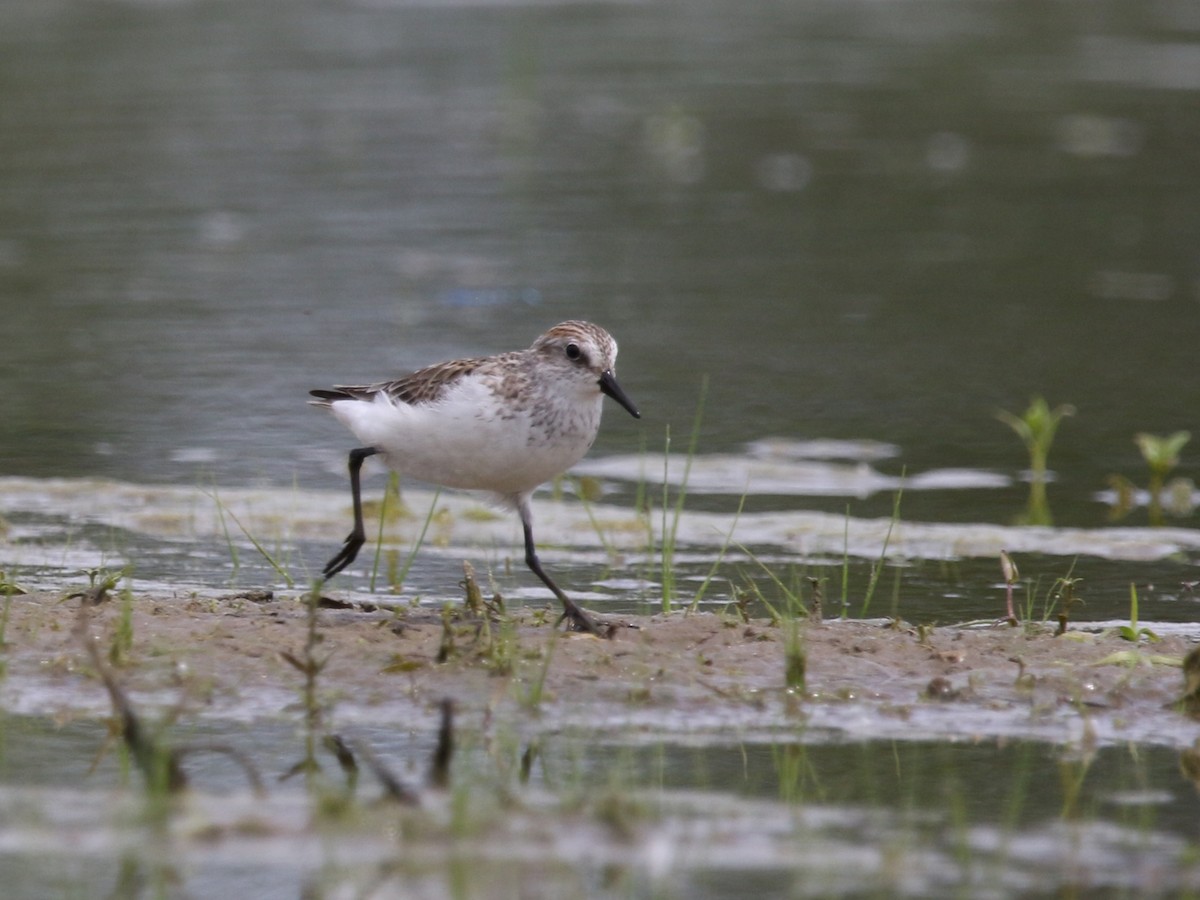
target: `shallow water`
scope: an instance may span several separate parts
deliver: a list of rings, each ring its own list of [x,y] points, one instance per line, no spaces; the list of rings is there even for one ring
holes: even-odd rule
[[[9,0],[0,9],[0,379],[0,568],[10,580],[53,589],[85,583],[84,569],[129,567],[137,588],[180,591],[305,584],[346,530],[345,433],[304,403],[308,388],[383,378],[438,360],[520,347],[561,318],[591,317],[619,338],[621,381],[645,414],[637,423],[612,408],[585,472],[602,483],[598,531],[578,502],[538,504],[543,556],[564,585],[599,611],[654,611],[662,596],[662,452],[670,428],[669,479],[678,487],[702,384],[708,382],[675,559],[682,600],[704,585],[706,605],[720,610],[748,590],[773,604],[823,578],[827,607],[851,612],[941,623],[1000,616],[1005,591],[996,556],[1007,548],[1020,563],[1022,614],[1053,617],[1055,578],[1081,577],[1079,619],[1128,618],[1131,582],[1146,620],[1189,623],[1197,618],[1194,493],[1160,531],[1139,506],[1114,531],[1104,493],[1113,472],[1147,485],[1133,434],[1197,430],[1200,177],[1194,158],[1200,115],[1200,19],[1187,1],[1034,4],[909,0],[893,3],[326,3],[114,2]],[[783,821],[781,828],[734,827],[735,847],[766,845],[730,871],[681,850],[684,835],[714,827],[697,808],[740,758],[746,785],[780,750],[723,744],[684,751],[663,738],[661,780],[680,793],[666,886],[646,857],[611,892],[635,896],[868,892],[973,893],[984,870],[994,893],[1059,890],[1090,870],[1104,889],[1195,889],[1191,788],[1178,780],[1174,751],[1104,749],[1089,776],[1089,818],[1058,825],[1061,797],[1025,790],[1018,841],[999,802],[909,833],[914,808],[968,808],[994,764],[1035,785],[1055,783],[1058,750],[1025,743],[972,754],[954,745],[868,742],[847,787],[830,770],[844,750],[806,744],[832,823],[795,820],[778,784],[729,790],[732,822]],[[58,882],[64,853],[17,843],[3,864],[30,895],[107,893],[118,881],[105,798],[118,776],[105,767],[79,788],[98,735],[4,719],[6,785],[65,771],[65,798],[6,796],[37,811],[84,802],[78,833],[96,842]],[[443,497],[448,513],[409,572],[403,597],[455,600],[464,556],[516,601],[544,601],[519,565],[516,523],[485,517],[474,500]],[[1074,407],[1051,451],[1053,532],[1011,527],[1027,504],[1026,452],[994,410],[1022,410],[1034,392]],[[199,856],[185,841],[176,864],[186,891],[260,890],[281,869]],[[608,883],[604,859],[582,875],[562,859],[545,883],[581,895]],[[413,512],[390,536],[391,559],[403,559],[433,498],[406,484]],[[846,831],[915,850],[862,866]],[[429,875],[395,889],[441,897],[453,879],[438,856]],[[933,784],[904,781],[926,755],[943,753]],[[829,848],[828,861],[796,852],[797,835]],[[1198,454],[1189,444],[1174,475],[1196,478]],[[357,597],[370,589],[360,569],[342,582]],[[250,739],[271,744],[274,725],[255,724]],[[887,531],[900,488],[900,526]],[[900,771],[890,788],[870,773]],[[628,777],[645,785],[640,756]]]
[[[194,790],[177,808],[171,828],[156,827],[132,796],[112,792],[112,759],[90,775],[63,748],[91,752],[103,731],[12,717],[4,722],[0,801],[6,820],[0,855],[7,896],[150,894],[187,897],[217,889],[293,898],[303,891],[365,891],[367,896],[724,896],[937,895],[966,892],[998,896],[1066,891],[1144,892],[1149,884],[1166,893],[1195,890],[1200,876],[1188,847],[1194,821],[1195,787],[1180,776],[1178,753],[1117,747],[1082,757],[1036,744],[869,743],[847,746],[782,737],[774,742],[650,743],[637,749],[570,734],[543,738],[519,805],[491,795],[499,753],[471,751],[463,780],[473,783],[470,797],[425,796],[421,811],[377,804],[315,826],[301,786],[273,783],[269,799],[252,799],[240,776],[221,764],[193,764]],[[201,740],[238,744],[273,779],[296,746],[286,729],[216,729],[199,732]],[[383,762],[397,771],[429,750],[425,742],[382,729],[359,729]],[[377,784],[363,778],[357,793],[367,801],[379,794]],[[468,824],[453,826],[455,802]]]
[[[445,358],[524,346],[550,322],[581,314],[606,324],[622,342],[621,376],[647,416],[640,424],[612,414],[597,447],[601,454],[659,448],[668,422],[683,445],[704,373],[711,379],[700,452],[736,452],[762,437],[871,439],[897,446],[888,474],[961,466],[1015,477],[1027,463],[1018,440],[991,416],[997,407],[1021,410],[1033,392],[1076,406],[1052,453],[1054,511],[1064,525],[1099,525],[1105,510],[1092,499],[1110,471],[1143,478],[1132,434],[1191,428],[1198,397],[1193,365],[1198,284],[1192,249],[1200,233],[1192,136],[1198,120],[1196,26],[1185,3],[1163,2],[1129,18],[1118,3],[1063,3],[1048,11],[1019,4],[925,2],[752,4],[625,5],[293,4],[284,23],[272,3],[83,3],[76,0],[18,0],[4,5],[1,70],[9,86],[0,167],[0,301],[6,327],[1,455],[8,475],[113,475],[130,481],[340,483],[342,432],[304,404],[308,387],[384,376]],[[1020,511],[1020,492],[922,497],[909,511],[922,520],[1004,520]]]
[[[1050,505],[1058,525],[1104,527],[1109,508],[1100,498],[1113,472],[1147,483],[1133,434],[1191,429],[1198,389],[1193,363],[1200,279],[1189,249],[1200,235],[1190,134],[1196,127],[1196,24],[1181,3],[1161,3],[1134,22],[1116,4],[1064,3],[1053,12],[985,3],[688,5],[587,5],[295,4],[283,26],[268,4],[92,4],[55,0],[5,4],[0,70],[11,85],[0,158],[0,311],[5,319],[0,454],[7,475],[111,477],[138,483],[343,487],[347,434],[304,403],[308,387],[382,377],[448,357],[524,346],[550,322],[581,315],[606,323],[622,342],[621,377],[646,414],[640,423],[612,411],[597,444],[596,457],[661,450],[668,426],[680,456],[708,375],[691,504],[730,513],[745,490],[747,511],[806,509],[865,518],[890,516],[896,487],[907,478],[900,515],[913,521],[1010,524],[1025,510],[1025,450],[993,412],[1023,409],[1033,392],[1078,409],[1061,427],[1051,457]],[[847,474],[747,479],[746,467],[805,441],[840,438]],[[1187,556],[1176,564],[1081,575],[1110,615],[1131,580],[1175,594],[1193,575]],[[628,463],[615,499],[632,504],[638,491]],[[918,579],[915,593],[955,593]],[[1177,475],[1196,475],[1186,448]],[[722,459],[716,485],[700,481]]]

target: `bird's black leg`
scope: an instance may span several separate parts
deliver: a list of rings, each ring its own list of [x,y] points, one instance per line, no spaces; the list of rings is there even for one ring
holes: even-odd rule
[[[331,578],[354,561],[365,541],[365,532],[363,519],[360,484],[360,471],[364,460],[380,452],[375,447],[365,447],[352,449],[349,454],[349,471],[352,494],[354,521],[353,529],[346,539],[341,549],[325,566],[322,573],[325,578]]]
[[[563,617],[569,620],[571,630],[590,633],[599,636],[604,634],[598,626],[559,588],[542,568],[536,552],[532,531],[532,516],[527,499],[518,504],[524,533],[525,551],[525,563],[554,594],[562,604],[564,609]]]

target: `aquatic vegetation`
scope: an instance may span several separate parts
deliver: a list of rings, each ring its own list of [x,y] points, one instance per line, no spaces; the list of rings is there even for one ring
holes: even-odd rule
[[[313,583],[308,593],[301,598],[305,608],[305,642],[301,651],[298,655],[286,650],[279,651],[280,657],[303,676],[301,692],[302,707],[304,715],[304,755],[291,769],[287,775],[303,772],[311,786],[320,770],[316,755],[322,724],[324,710],[318,692],[319,675],[329,662],[329,655],[318,659],[317,648],[323,639],[319,629],[319,611],[324,579],[319,577]]]
[[[801,619],[792,616],[785,625],[785,639],[784,660],[785,664],[784,683],[785,688],[799,692],[804,692],[806,685],[807,659],[805,651],[804,633],[801,624]]]
[[[1019,580],[1020,576],[1018,568],[1006,550],[1000,550],[1000,564],[1006,587],[1006,621],[1015,628],[1019,624],[1014,610],[1013,597],[1014,584]]]
[[[222,623],[217,643],[228,646],[228,629],[269,621],[272,635],[291,635],[279,643],[294,657],[281,667],[283,688],[301,701],[281,713],[284,767],[305,745],[306,790],[300,795],[301,840],[328,840],[330,866],[320,888],[356,886],[364,897],[380,884],[406,885],[402,872],[413,849],[453,842],[457,848],[443,871],[438,849],[421,861],[429,880],[460,878],[510,836],[509,826],[535,820],[547,831],[570,835],[578,827],[598,854],[608,853],[606,841],[622,842],[628,859],[615,855],[616,879],[638,894],[647,866],[631,847],[644,846],[659,810],[658,789],[676,790],[672,804],[694,802],[698,790],[717,798],[694,820],[707,828],[717,819],[712,804],[772,782],[766,793],[772,802],[796,798],[795,814],[847,816],[847,804],[863,802],[874,820],[892,814],[897,791],[911,798],[894,833],[885,835],[876,885],[881,894],[926,846],[926,838],[907,830],[914,820],[935,837],[951,868],[959,858],[964,880],[979,877],[980,835],[995,823],[980,817],[973,794],[960,783],[916,774],[909,741],[933,735],[934,760],[958,760],[935,753],[960,738],[964,721],[983,730],[977,741],[997,758],[1011,752],[1010,737],[993,739],[989,724],[1006,716],[1015,736],[1038,733],[1033,751],[1039,783],[1052,786],[1047,801],[1013,800],[1014,830],[1038,830],[1021,807],[1027,803],[1044,815],[1047,806],[1078,810],[1081,825],[1108,821],[1094,809],[1100,773],[1064,772],[1063,795],[1054,791],[1056,761],[1044,759],[1083,716],[1095,717],[1101,742],[1111,740],[1108,722],[1145,713],[1105,707],[1113,683],[1134,685],[1125,696],[1142,697],[1149,671],[1162,673],[1168,655],[1181,656],[1177,634],[1168,634],[1162,661],[1118,640],[1125,656],[1097,675],[1081,676],[1099,685],[1091,701],[1058,666],[1058,658],[1107,640],[1107,649],[1089,652],[1086,667],[1114,648],[1115,628],[1101,637],[1070,622],[1080,640],[1042,641],[1051,629],[1035,621],[1034,612],[1060,610],[1060,629],[1080,608],[1078,581],[1070,571],[1047,591],[1015,569],[1038,569],[1037,543],[1025,542],[1021,529],[988,530],[982,537],[996,541],[991,552],[952,562],[923,562],[918,550],[901,566],[896,557],[928,540],[921,524],[900,522],[901,493],[894,495],[891,522],[825,515],[811,531],[791,531],[793,519],[780,520],[773,531],[756,530],[758,513],[745,514],[746,497],[718,516],[687,508],[674,523],[670,515],[678,496],[672,486],[663,525],[671,539],[676,588],[672,612],[687,606],[693,614],[631,621],[611,645],[558,633],[548,627],[558,613],[530,608],[507,613],[484,568],[463,565],[460,596],[436,592],[424,604],[406,603],[395,608],[357,601],[335,615],[297,606],[278,596],[259,612],[249,601],[221,602],[200,597],[190,604],[208,614],[237,615],[239,621]],[[838,544],[843,575],[843,610],[861,599],[863,612],[881,614],[891,592],[895,618],[900,578],[906,583],[905,606],[929,568],[981,608],[997,602],[995,546],[1004,546],[1010,570],[1001,562],[1006,600],[1026,630],[979,629],[1022,661],[1016,674],[983,653],[967,630],[913,625],[886,632],[874,623],[829,621],[838,612]],[[466,754],[456,767],[431,761],[411,777],[395,763],[397,746],[414,739],[432,747],[432,719],[427,734],[413,734],[413,708],[433,715],[438,694],[448,686],[462,705],[463,735],[449,722],[445,752]],[[610,560],[627,550],[641,555],[640,537],[607,525],[621,513],[584,502],[563,504],[564,545],[583,534],[580,546],[597,544],[586,528],[604,532]],[[626,745],[661,741],[673,756],[661,769],[631,767],[628,781],[612,796],[591,785]],[[854,729],[884,719],[895,746],[891,751],[875,740],[857,781],[843,782],[847,746],[859,739]],[[462,506],[447,498],[455,523],[454,539],[476,547],[504,541],[504,531],[463,525]],[[939,670],[910,680],[894,655],[896,642],[918,643]],[[773,771],[767,745],[725,748],[719,762],[711,745],[730,733],[731,724],[739,735],[771,735],[780,755]],[[367,876],[332,861],[342,847],[365,834],[377,844],[360,852],[377,870]],[[138,692],[153,683],[139,672],[154,660],[145,653],[130,654],[125,669],[110,668]],[[688,638],[685,665],[676,665],[678,649],[664,632],[678,624],[693,626],[706,620],[718,623]],[[374,778],[393,818],[385,826],[367,828],[381,805],[363,801]],[[663,889],[686,895],[689,886],[675,876],[690,865],[669,859]],[[707,617],[699,603],[732,590],[733,599],[723,615]],[[984,838],[998,847],[988,864],[1005,867],[1004,828]],[[811,883],[812,862],[788,860],[780,868]],[[961,587],[978,574],[987,580],[992,600]],[[120,611],[115,593],[105,611],[110,630],[117,627]],[[787,831],[793,853],[799,835],[825,838],[820,828]],[[181,741],[178,730],[157,732],[170,751]],[[262,529],[232,497],[224,497],[249,526]],[[726,588],[725,571],[745,567],[745,577]],[[831,799],[822,810],[812,802],[827,783]],[[773,841],[760,825],[747,832],[750,840]],[[661,737],[657,728],[690,728],[686,735]],[[958,533],[934,534],[939,547],[958,540]],[[1011,799],[1013,773],[1006,770],[999,779]],[[1174,690],[1153,698],[1152,707],[1176,699]],[[317,641],[302,636],[302,622],[321,634]],[[439,506],[430,503],[426,526],[433,528]],[[1078,707],[1063,711],[1063,696],[1078,698]],[[723,833],[736,834],[737,823],[721,819]],[[1088,568],[1088,576],[1106,584],[1107,573]],[[1052,658],[1034,644],[1059,644]],[[444,642],[441,668],[434,664],[439,638]],[[688,765],[703,757],[705,761],[689,780]],[[208,771],[184,772],[203,785]],[[135,618],[142,641],[146,609]],[[423,631],[431,643],[418,646],[413,637]],[[574,753],[564,778],[562,756]],[[427,790],[430,784],[446,785],[446,794]],[[745,817],[762,822],[763,812],[752,810]],[[399,565],[409,548],[392,551]],[[640,813],[641,797],[656,816]],[[903,697],[894,690],[896,681],[905,681]],[[302,778],[289,791],[294,804]],[[829,738],[838,750],[816,746]],[[563,863],[549,852],[546,865]],[[696,506],[694,482],[687,502]],[[415,536],[418,520],[405,524]],[[229,521],[239,547],[246,547]],[[615,598],[635,607],[637,599]]]
[[[169,811],[165,804],[166,798],[186,788],[188,780],[181,763],[185,755],[201,751],[225,754],[241,765],[255,791],[263,794],[262,781],[255,767],[244,755],[232,748],[219,744],[171,747],[164,732],[174,717],[169,717],[156,729],[149,728],[136,710],[112,669],[100,653],[99,645],[91,633],[91,609],[98,604],[85,594],[79,594],[80,603],[73,631],[75,637],[83,646],[93,668],[107,691],[117,722],[118,732],[134,762],[142,773],[152,816],[161,820]]]
[[[1117,636],[1136,645],[1134,649],[1117,651],[1096,662],[1095,665],[1117,665],[1131,667],[1150,665],[1178,666],[1182,664],[1180,658],[1159,654],[1147,654],[1142,652],[1140,645],[1143,639],[1151,643],[1161,642],[1161,638],[1150,628],[1139,625],[1138,606],[1138,597],[1136,586],[1130,583],[1130,624],[1125,626],[1119,626],[1114,630]]]
[[[1158,636],[1150,629],[1146,627],[1139,627],[1138,618],[1138,595],[1135,584],[1130,583],[1130,625],[1117,628],[1118,635],[1125,640],[1138,643],[1145,638],[1153,642],[1159,641]]]
[[[605,643],[534,625],[532,610],[498,622],[486,605],[487,590],[473,577],[483,613],[471,619],[460,602],[452,605],[456,650],[443,670],[431,671],[438,617],[425,609],[390,641],[390,610],[322,617],[314,652],[320,696],[355,706],[346,719],[372,734],[333,733],[326,701],[314,749],[326,774],[311,777],[304,793],[275,788],[241,815],[217,820],[211,810],[245,802],[205,787],[208,771],[188,772],[189,753],[211,748],[184,744],[181,703],[161,726],[138,715],[121,736],[136,774],[180,779],[191,787],[188,803],[161,802],[161,822],[180,832],[168,856],[186,870],[193,856],[270,846],[308,883],[368,896],[382,884],[447,883],[483,867],[495,881],[504,851],[577,875],[576,845],[612,865],[635,885],[650,877],[684,893],[713,869],[708,860],[730,838],[756,846],[790,883],[803,876],[815,897],[848,882],[831,867],[821,869],[821,854],[838,853],[840,867],[856,857],[863,834],[885,849],[862,882],[884,891],[934,852],[940,879],[961,859],[962,884],[1015,860],[1023,880],[1046,859],[1005,845],[1009,833],[1054,839],[1052,818],[1063,811],[1083,828],[1117,828],[1122,808],[1095,799],[1139,787],[1137,775],[1085,760],[1118,757],[1129,719],[1155,715],[1155,703],[1115,711],[1081,693],[1077,712],[1029,706],[1071,687],[1059,663],[1072,655],[1088,683],[1133,683],[1140,697],[1159,666],[1095,675],[1089,643],[1024,640],[1007,629],[914,629],[882,629],[875,623],[840,621],[809,628],[821,578],[768,563],[779,583],[760,579],[780,619],[731,627],[715,615],[655,617]],[[412,707],[380,698],[410,691],[417,709],[446,710],[445,692],[465,699],[462,734],[452,708],[417,739],[424,747],[411,774],[396,765],[397,748],[413,739]],[[968,742],[957,741],[960,704],[969,704],[975,727],[1007,707],[1024,728],[1061,735],[1045,743],[981,736]],[[266,598],[263,618],[279,618],[296,647],[311,621],[283,598]],[[307,711],[303,705],[284,709],[272,759],[287,758]],[[982,703],[950,668],[963,660],[999,676]],[[850,719],[885,724],[893,738],[827,740]],[[402,679],[379,684],[380,662],[402,648],[404,658],[425,662]],[[981,654],[996,646],[1017,647],[1024,666],[1016,679]],[[489,692],[489,646],[513,658],[513,673]],[[679,842],[715,826],[718,836],[697,866]],[[148,656],[121,672],[108,664],[100,641],[101,666],[141,691]],[[192,623],[204,609],[206,631],[231,610],[198,603],[191,612],[161,612]],[[1005,790],[971,792],[969,779],[985,769]],[[1074,738],[1079,715],[1095,718],[1095,735]],[[766,737],[729,738],[729,720]],[[269,663],[278,686],[290,688],[296,677]],[[93,616],[116,625],[115,597]],[[1160,766],[1150,788],[1169,791],[1175,787]],[[821,843],[822,853],[796,857],[804,838]],[[903,675],[905,666],[930,660],[920,680]],[[745,863],[729,852],[728,877],[745,872]],[[857,684],[830,694],[826,686],[850,675]],[[498,650],[509,623],[516,629],[511,650]],[[330,655],[333,647],[362,647],[362,656]],[[118,682],[117,711],[131,694]],[[940,703],[918,701],[921,686]],[[370,797],[362,787],[369,779],[380,785]],[[1136,828],[1124,853],[1137,851]],[[1186,643],[1172,634],[1171,653]],[[1107,723],[1121,723],[1115,739]]]
[[[456,644],[457,630],[455,626],[456,614],[454,607],[449,604],[443,604],[441,611],[441,636],[438,651],[435,659],[438,664],[445,663],[456,655],[457,651]]]
[[[290,588],[294,587],[294,579],[286,569],[244,525],[236,515],[223,504],[215,487],[210,495],[216,505],[220,521],[234,565],[235,575],[238,567],[238,555],[225,523],[226,514],[233,521],[262,557],[283,580],[286,585]]]
[[[226,545],[227,551],[232,563],[232,581],[235,581],[240,568],[240,557],[238,548],[231,535],[225,517],[225,508],[219,497],[215,482],[210,497],[213,501],[217,513],[220,529]]]
[[[400,593],[418,553],[425,541],[430,525],[434,520],[442,490],[439,486],[434,491],[426,516],[402,566],[389,571],[389,584],[392,593]],[[376,552],[372,567],[370,583],[370,592],[375,593],[379,561],[383,546],[383,531],[385,522],[389,520],[388,510],[389,504],[399,504],[399,476],[395,473],[391,473],[389,479],[389,489],[385,493],[381,503],[381,512],[376,545]]]
[[[515,670],[521,648],[513,619],[507,614],[502,596],[497,591],[491,600],[485,600],[476,579],[473,566],[469,562],[463,561],[464,579],[461,583],[465,593],[464,612],[477,622],[474,634],[474,648],[480,660],[492,674],[499,676],[511,676]],[[446,612],[444,620],[444,628],[449,628],[449,622],[454,617]]]
[[[850,557],[849,546],[850,514],[850,507],[847,503],[843,523],[843,538],[841,572],[841,594],[840,615],[843,619],[849,615],[849,561]]]
[[[1076,586],[1084,579],[1071,576],[1069,571],[1067,576],[1057,579],[1052,590],[1055,591],[1056,601],[1055,605],[1059,606],[1057,617],[1058,624],[1055,633],[1056,637],[1065,634],[1068,629],[1071,612],[1074,606],[1084,604],[1083,599],[1076,595]]]
[[[1182,518],[1190,515],[1194,507],[1195,484],[1189,478],[1166,479],[1179,464],[1181,451],[1190,440],[1190,432],[1178,431],[1166,436],[1139,433],[1133,439],[1149,469],[1149,482],[1145,494],[1149,523],[1153,526],[1163,526],[1165,513]],[[1112,492],[1109,520],[1121,520],[1141,503],[1139,487],[1124,475],[1110,474],[1106,480]]]
[[[866,593],[865,593],[859,615],[863,618],[867,617],[871,602],[886,559],[893,532],[900,519],[899,513],[903,491],[902,485],[893,495],[892,512],[878,558],[872,568],[871,574]],[[904,473],[902,470],[901,480],[903,486]],[[843,570],[845,573],[845,561]]]
[[[670,424],[666,426],[663,466],[662,503],[661,515],[662,519],[660,553],[661,569],[661,612],[666,613],[671,612],[675,590],[675,575],[674,558],[679,524],[687,492],[688,481],[698,442],[708,385],[708,375],[701,379],[700,391],[685,460],[682,478],[676,492],[670,524],[667,519],[668,510],[671,506],[670,485],[668,474],[671,441]]]
[[[1149,469],[1149,515],[1151,525],[1161,525],[1163,521],[1162,497],[1166,478],[1179,465],[1179,455],[1183,448],[1190,440],[1191,434],[1187,431],[1179,431],[1167,436],[1159,436],[1146,433],[1139,433],[1134,440]]]
[[[475,616],[484,616],[482,592],[477,581],[474,568],[469,561],[464,560],[462,564],[465,577],[461,583],[464,591],[464,606],[468,614]]]
[[[1095,757],[1094,748],[1084,748],[1082,752],[1071,755],[1064,754],[1060,759],[1058,765],[1060,790],[1062,795],[1060,818],[1066,821],[1076,821],[1083,817],[1084,811],[1081,807],[1081,802],[1084,795],[1083,788]]]
[[[384,544],[383,537],[385,527],[389,522],[393,522],[402,517],[405,511],[403,502],[400,495],[400,482],[399,473],[389,471],[388,480],[381,498],[378,502],[379,509],[375,551],[372,562],[370,581],[370,591],[374,594]],[[364,503],[364,514],[368,507]],[[390,575],[399,573],[388,572]]]
[[[107,601],[109,593],[114,590],[126,573],[124,569],[113,572],[103,568],[92,568],[84,571],[89,583],[87,590],[74,592],[67,595],[66,599],[80,599],[82,605],[98,606]]]
[[[690,611],[694,613],[698,608],[700,603],[711,584],[715,575],[727,556],[728,550],[731,545],[734,532],[743,509],[746,497],[744,492],[740,498],[737,508],[717,554],[700,585],[693,596]]]
[[[1062,404],[1052,409],[1041,395],[1034,395],[1026,410],[1019,415],[1005,410],[998,410],[995,414],[997,419],[1010,427],[1018,436],[1028,451],[1030,470],[1030,494],[1026,511],[1019,524],[1038,525],[1051,525],[1052,519],[1046,489],[1048,474],[1048,456],[1058,428],[1063,418],[1074,415],[1077,410],[1069,404]]]
[[[132,607],[132,589],[127,585],[121,594],[122,601],[120,611],[109,652],[109,662],[114,666],[121,666],[129,661],[133,640]],[[114,590],[125,574],[125,569],[113,572],[100,568],[85,571],[90,583],[86,590],[74,592],[67,595],[66,599],[79,599],[81,608],[99,606],[108,601],[110,592]]]
[[[748,590],[735,596],[735,604],[739,609],[743,621],[749,621],[748,601],[752,596],[766,609],[771,621],[775,625],[797,618],[803,618],[808,614],[798,587],[794,584],[790,586],[784,583],[777,571],[769,566],[744,545],[736,544],[740,551],[746,555],[762,571],[778,590],[783,601],[779,608],[768,600],[755,580],[747,579]]]
[[[112,641],[109,651],[109,660],[113,666],[119,667],[126,664],[130,661],[133,647],[134,631],[132,618],[133,594],[131,587],[127,584],[125,588],[120,592],[120,608]]]
[[[542,651],[540,663],[526,689],[520,691],[518,699],[524,708],[535,711],[540,708],[544,698],[546,681],[559,639],[559,633],[557,628],[550,630],[548,642]]]
[[[617,559],[620,555],[606,529],[602,527],[593,510],[593,504],[599,500],[602,493],[597,479],[586,476],[579,476],[576,481],[577,487],[576,493],[585,512],[592,528],[610,560]]]
[[[9,597],[16,595],[22,595],[27,593],[27,590],[22,586],[4,570],[0,570],[0,592]]]
[[[777,572],[769,567],[745,547],[738,545],[762,570],[779,591],[783,602],[777,607],[766,598],[755,581],[749,581],[749,590],[740,593],[735,603],[741,621],[747,624],[750,620],[748,602],[752,595],[767,611],[773,626],[782,628],[784,635],[784,666],[783,685],[790,691],[803,693],[806,685],[807,661],[804,626],[810,614],[804,603],[798,584],[786,585]]]

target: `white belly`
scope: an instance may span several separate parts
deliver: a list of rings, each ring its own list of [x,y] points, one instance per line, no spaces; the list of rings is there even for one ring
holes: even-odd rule
[[[372,401],[354,400],[334,401],[332,411],[365,445],[378,448],[384,461],[392,470],[432,483],[460,489],[485,490],[507,495],[523,494],[566,471],[586,454],[598,430],[601,408],[600,394],[594,402],[551,402],[529,410],[498,405],[495,396],[480,382],[469,382],[451,391],[438,403],[409,406],[378,393]]]

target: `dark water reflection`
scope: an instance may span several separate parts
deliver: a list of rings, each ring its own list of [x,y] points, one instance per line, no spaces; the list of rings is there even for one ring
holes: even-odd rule
[[[531,766],[529,784],[504,786],[503,759],[522,747],[466,750],[457,760],[456,778],[472,788],[459,800],[474,828],[438,838],[439,799],[429,796],[423,815],[376,802],[380,787],[364,774],[354,794],[358,809],[338,816],[308,806],[299,780],[276,781],[301,741],[295,729],[283,722],[207,723],[172,730],[171,739],[228,742],[268,778],[269,792],[247,807],[242,774],[204,754],[187,760],[194,796],[179,803],[177,818],[187,820],[166,839],[138,809],[140,785],[108,755],[91,769],[106,732],[99,724],[61,726],[36,718],[7,716],[0,731],[0,804],[7,815],[0,861],[8,897],[199,895],[286,897],[315,894],[311,885],[371,884],[374,871],[383,885],[363,896],[484,896],[529,894],[497,886],[525,882],[512,868],[534,867],[538,896],[707,897],[1018,894],[1185,892],[1196,885],[1194,790],[1183,765],[1196,754],[1162,746],[1059,749],[1022,741],[809,743],[782,732],[775,740],[650,741],[589,734],[545,735]],[[411,780],[404,763],[429,754],[431,737],[391,725],[351,726],[350,739],[368,743],[385,766]],[[524,820],[531,814],[551,819],[558,834],[550,840]],[[487,813],[493,791],[505,797],[503,814]],[[222,803],[243,811],[222,816]]]
[[[1146,479],[1131,435],[1195,426],[1200,198],[1200,22],[1189,4],[915,2],[482,6],[393,3],[108,3],[18,0],[0,8],[0,378],[0,457],[4,474],[107,475],[138,481],[340,485],[344,434],[302,403],[309,386],[376,378],[450,356],[523,346],[550,322],[583,315],[607,324],[622,341],[621,377],[646,414],[641,424],[611,415],[596,452],[660,447],[665,426],[687,433],[703,372],[711,377],[700,452],[735,450],[761,436],[871,438],[900,446],[887,472],[967,465],[1018,474],[1025,452],[992,411],[1023,408],[1032,392],[1078,407],[1053,448],[1051,502],[1059,524],[1102,525],[1105,509],[1091,498],[1111,471]],[[1006,490],[909,493],[902,514],[917,520],[1009,522],[1023,508],[1024,486]],[[748,506],[846,510],[843,499],[750,498]],[[853,515],[889,515],[890,496],[851,504]],[[1113,596],[1122,604],[1130,574],[1114,574]],[[1142,580],[1187,577],[1184,562]],[[929,592],[920,572],[903,589]],[[1179,472],[1196,475],[1193,446]],[[693,499],[732,508],[735,498]]]

